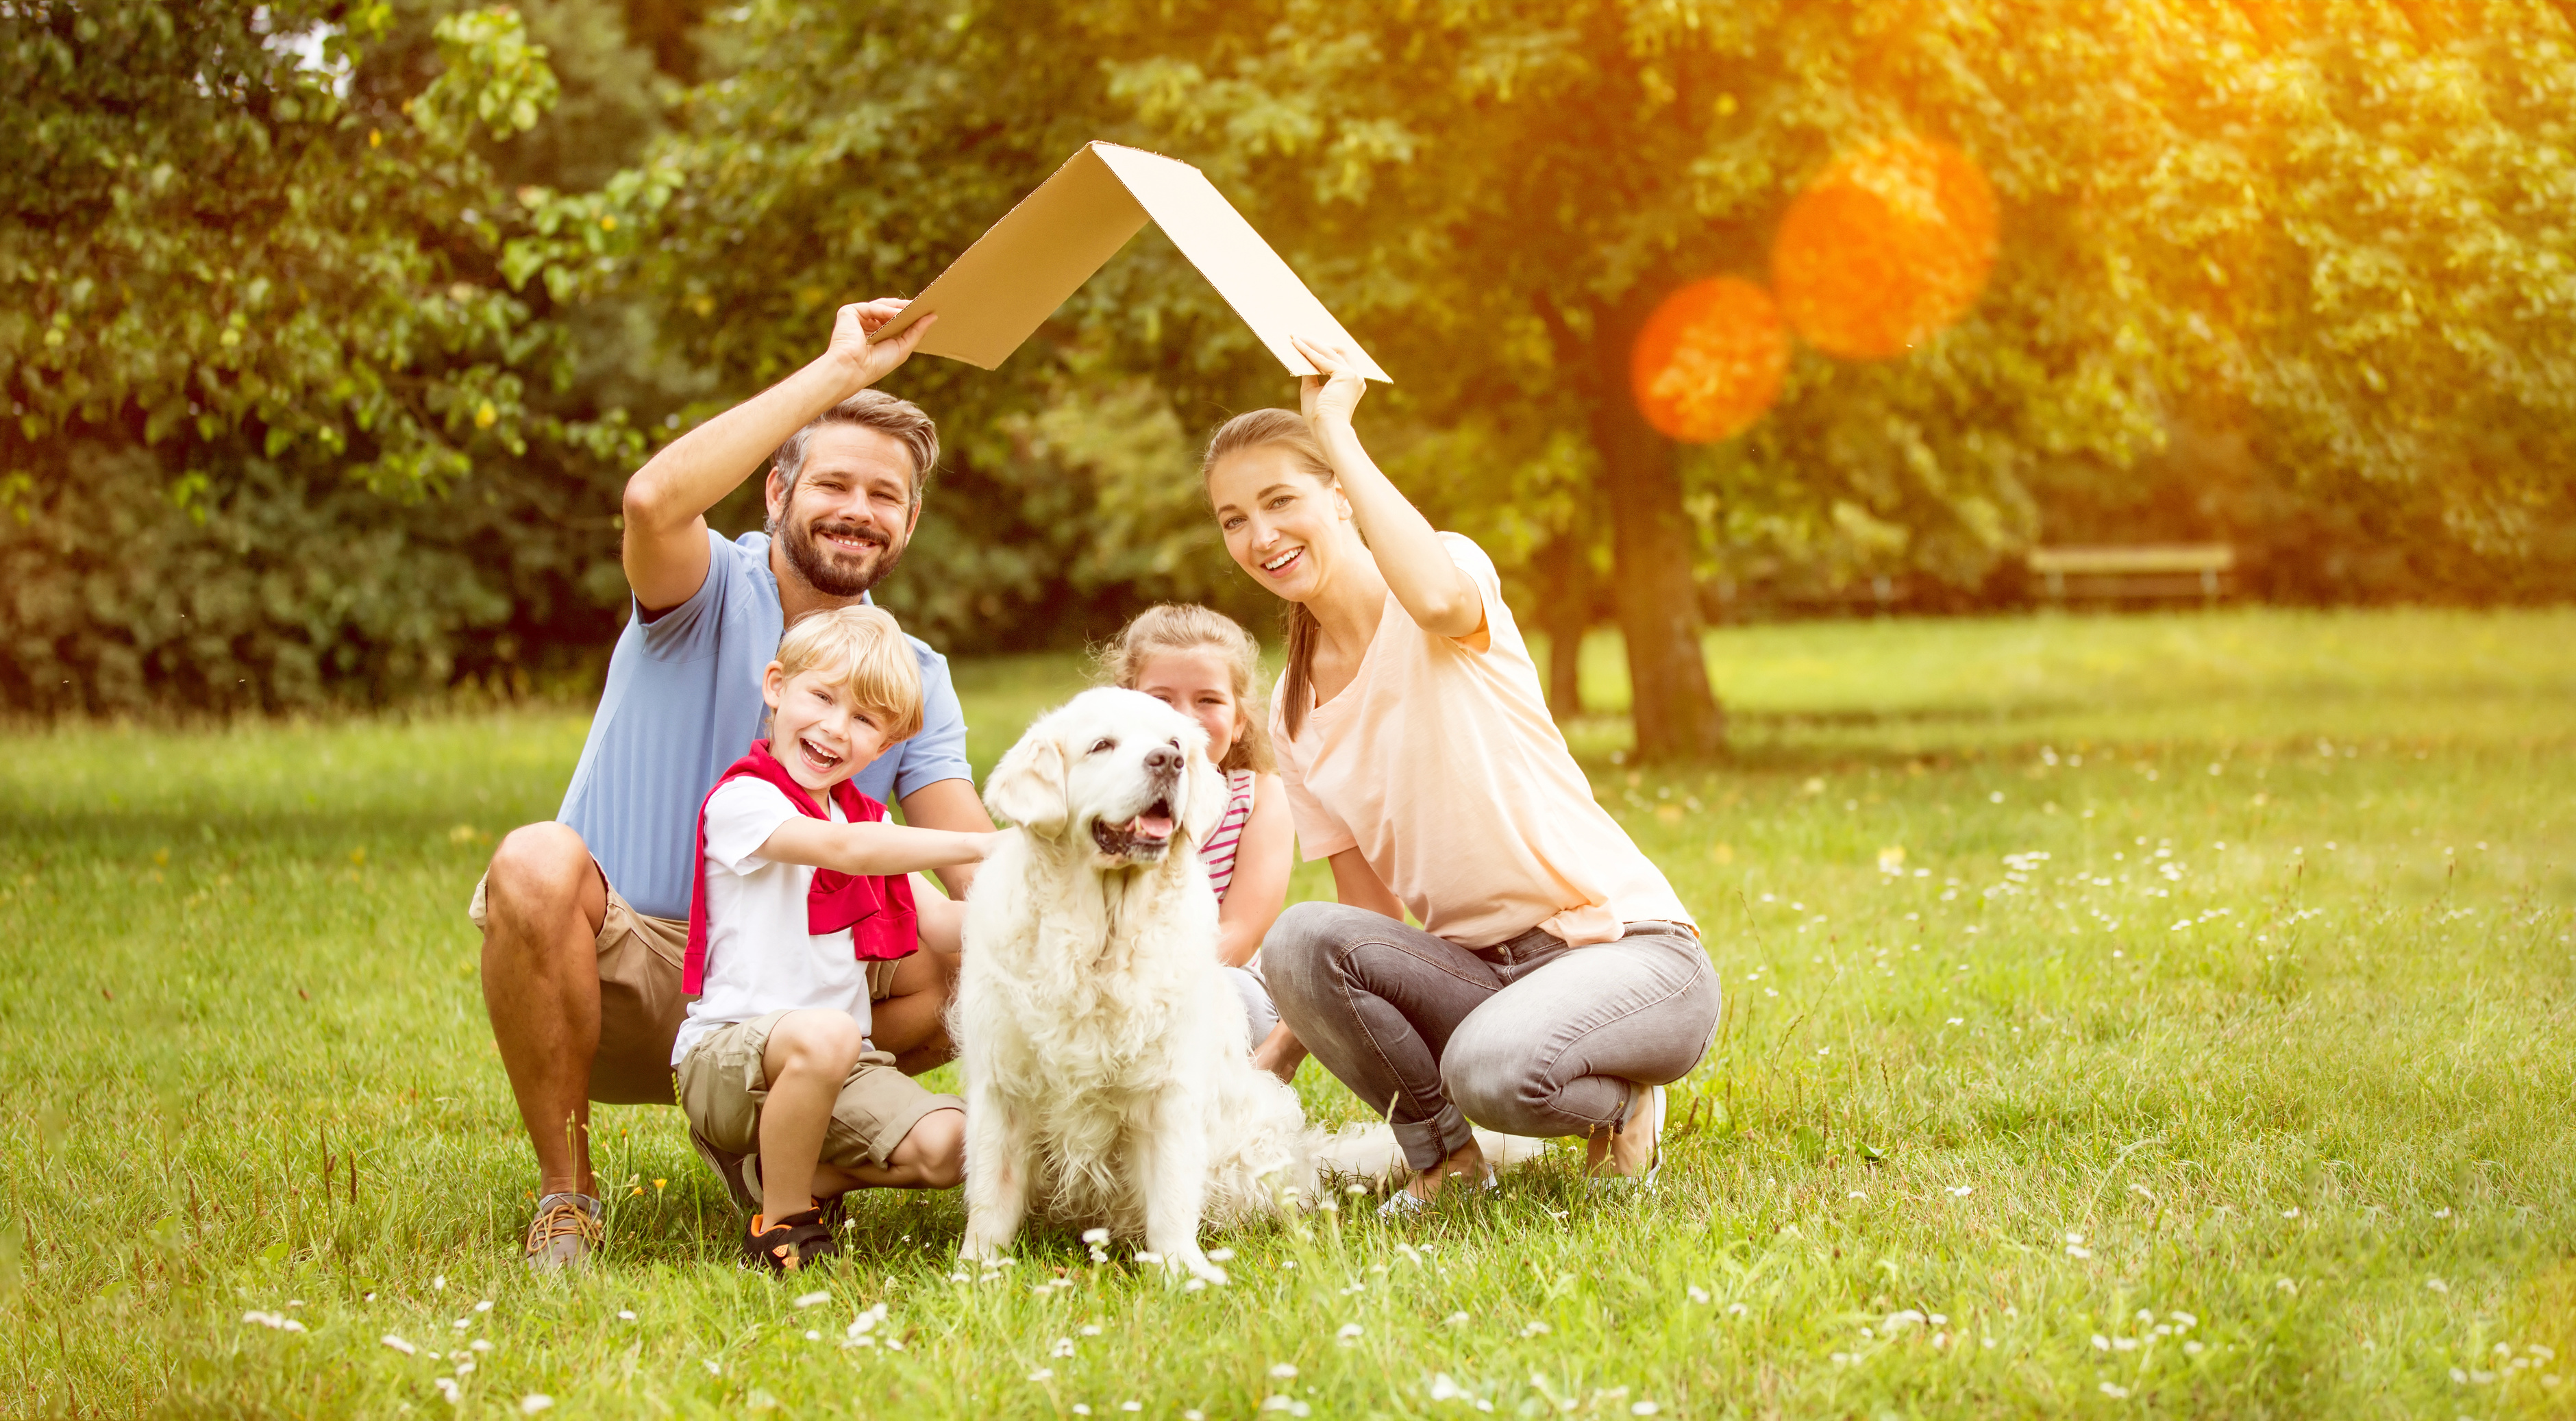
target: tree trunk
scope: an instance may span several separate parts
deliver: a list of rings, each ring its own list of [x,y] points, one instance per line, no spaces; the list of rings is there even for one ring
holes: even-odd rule
[[[1712,692],[1699,637],[1701,622],[1692,570],[1696,536],[1685,508],[1672,443],[1646,423],[1629,394],[1629,349],[1657,293],[1643,291],[1595,325],[1589,363],[1591,419],[1613,531],[1615,603],[1627,650],[1637,756],[1649,760],[1713,756],[1724,749],[1724,718]]]
[[[1537,622],[1549,638],[1550,652],[1546,686],[1547,703],[1553,716],[1561,721],[1580,714],[1580,646],[1592,619],[1594,590],[1579,528],[1557,534],[1533,553],[1532,566],[1539,596]]]

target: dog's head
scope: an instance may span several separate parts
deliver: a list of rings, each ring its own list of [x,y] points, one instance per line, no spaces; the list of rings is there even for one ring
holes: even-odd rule
[[[1158,863],[1177,840],[1193,847],[1203,842],[1224,812],[1224,774],[1207,758],[1205,733],[1192,719],[1141,692],[1098,688],[1081,695],[1035,722],[989,776],[983,797],[991,812],[1041,839],[1089,845],[1102,868]]]

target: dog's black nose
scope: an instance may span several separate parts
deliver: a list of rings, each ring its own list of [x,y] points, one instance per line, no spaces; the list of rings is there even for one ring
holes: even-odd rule
[[[1158,773],[1177,773],[1184,765],[1184,756],[1180,750],[1167,746],[1158,746],[1148,751],[1143,758],[1143,763],[1148,769]]]

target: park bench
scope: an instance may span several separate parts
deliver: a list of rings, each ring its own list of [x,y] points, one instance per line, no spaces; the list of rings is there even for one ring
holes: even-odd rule
[[[2066,602],[2070,597],[2108,600],[2198,597],[2206,604],[2217,600],[2237,562],[2232,544],[2218,543],[2122,546],[2075,546],[2032,549],[2026,561],[2037,591],[2051,602]]]

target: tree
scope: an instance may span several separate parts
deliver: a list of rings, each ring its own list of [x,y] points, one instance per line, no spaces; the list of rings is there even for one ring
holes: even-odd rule
[[[2124,57],[2091,31],[2118,7],[2071,6],[2042,26],[1998,27],[1989,5],[1496,3],[1363,10],[1292,1],[1261,7],[1184,7],[1162,54],[1113,68],[1113,85],[1164,138],[1250,202],[1399,372],[1398,401],[1426,423],[1487,428],[1488,495],[1510,487],[1513,466],[1568,429],[1585,435],[1613,549],[1612,583],[1628,647],[1639,752],[1651,756],[1713,752],[1722,730],[1699,649],[1695,582],[1714,530],[1691,511],[1696,488],[1749,508],[1791,509],[1957,576],[1977,576],[2030,522],[2021,476],[2042,456],[2092,450],[2119,459],[2151,436],[2149,368],[2114,339],[2122,318],[2077,227],[2085,174],[2105,160],[2092,120]],[[1778,415],[1715,457],[1687,457],[1646,423],[1629,393],[1630,348],[1656,303],[1689,280],[1765,273],[1773,227],[1797,184],[1845,148],[1919,131],[1946,137],[1981,158],[2006,196],[2011,243],[1981,312],[1905,362],[1856,366],[1802,353]]]
[[[607,405],[582,398],[572,332],[551,291],[608,251],[614,192],[566,201],[539,190],[514,199],[490,161],[556,102],[558,80],[516,13],[228,2],[81,7],[38,3],[0,13],[0,152],[11,219],[0,231],[0,387],[9,403],[0,452],[0,704],[51,709],[172,702],[213,710],[435,691],[462,674],[509,673],[543,642],[597,640],[616,602],[612,492],[583,487],[640,456],[641,438]],[[529,291],[503,277],[505,254],[524,277],[552,277]],[[649,205],[650,181],[625,180],[625,194]]]

